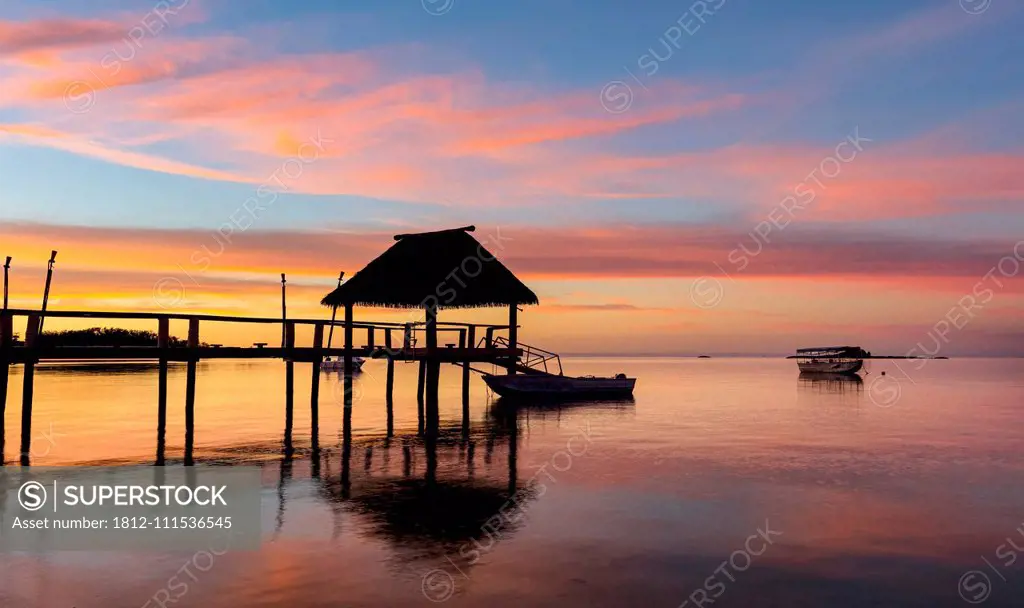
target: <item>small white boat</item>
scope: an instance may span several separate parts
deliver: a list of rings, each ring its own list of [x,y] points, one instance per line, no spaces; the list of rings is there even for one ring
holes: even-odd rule
[[[484,375],[483,379],[490,389],[504,398],[620,398],[632,396],[637,378],[629,378],[623,373],[610,378],[589,376],[576,377],[539,373],[534,374],[500,375]]]
[[[339,357],[333,360],[328,356],[320,365],[322,371],[344,371],[345,364],[344,357]],[[359,371],[366,360],[360,357],[353,357],[352,361],[353,371]]]

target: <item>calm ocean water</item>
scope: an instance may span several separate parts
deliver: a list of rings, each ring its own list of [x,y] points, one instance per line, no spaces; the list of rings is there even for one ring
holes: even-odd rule
[[[417,433],[414,365],[397,365],[393,437],[385,436],[384,363],[371,361],[356,379],[350,445],[344,445],[340,376],[324,373],[321,391],[321,454],[314,461],[309,454],[308,366],[296,365],[295,458],[283,460],[284,366],[281,362],[207,362],[199,365],[195,457],[198,465],[261,464],[264,474],[264,544],[257,552],[230,552],[203,563],[173,606],[489,606],[787,606],[955,606],[984,600],[984,606],[1020,606],[1024,600],[1024,495],[1024,359],[976,359],[900,363],[875,361],[862,382],[800,379],[794,362],[776,359],[577,359],[564,362],[574,375],[627,372],[639,378],[634,402],[514,408],[491,399],[475,377],[468,428],[463,428],[458,370],[442,368],[441,438],[428,444]],[[42,368],[37,372],[32,465],[151,464],[156,450],[156,370],[152,367]],[[42,555],[0,555],[0,607],[144,607],[194,557],[192,552],[65,552]],[[169,464],[180,465],[183,445],[184,368],[171,368],[167,445]],[[7,462],[12,463],[20,417],[20,370],[15,370],[7,411]]]

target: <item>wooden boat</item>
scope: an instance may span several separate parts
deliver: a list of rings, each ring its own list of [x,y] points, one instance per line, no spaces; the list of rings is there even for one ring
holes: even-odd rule
[[[796,358],[801,374],[842,374],[849,375],[856,374],[863,366],[864,357],[870,357],[870,353],[857,346],[837,346],[835,347],[819,347],[798,349],[796,355],[788,358]]]
[[[344,366],[345,362],[343,356],[333,360],[328,356],[320,365],[322,371],[344,371]],[[359,371],[366,360],[361,357],[353,357],[352,361],[353,371]]]
[[[490,389],[504,398],[550,398],[569,399],[584,398],[596,399],[628,397],[632,395],[636,380],[621,373],[612,378],[588,376],[574,377],[541,373],[515,375],[483,375],[483,379]]]

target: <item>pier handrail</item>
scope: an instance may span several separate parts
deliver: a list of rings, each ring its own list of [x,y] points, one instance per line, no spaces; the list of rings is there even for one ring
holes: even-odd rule
[[[336,320],[263,317],[251,317],[205,314],[105,311],[45,311],[26,309],[0,309],[0,360],[14,361],[49,359],[68,359],[75,355],[86,358],[122,357],[143,358],[158,356],[174,359],[225,358],[283,358],[287,360],[320,360],[324,357],[345,355],[369,357],[388,356],[405,360],[418,358],[417,333],[422,330],[423,322],[398,323],[365,321],[351,323],[351,329],[365,330],[365,342],[332,347],[316,343],[317,332],[332,326],[345,327],[345,320]],[[56,318],[142,320],[158,322],[157,345],[88,346],[84,345],[42,345],[26,341],[20,344],[13,342],[13,318],[27,317],[26,330],[44,316]],[[208,346],[199,342],[199,322],[283,325],[283,335],[292,337],[288,343],[282,343],[281,347],[257,349],[246,346]],[[450,341],[443,357],[449,359],[464,351],[465,334],[475,335],[478,327],[484,330],[489,339],[482,349],[477,347],[479,356],[490,357],[495,356],[491,349],[500,348],[509,349],[510,344],[491,344],[490,338],[494,333],[509,330],[507,325],[449,322],[437,324],[438,334],[457,337]],[[196,338],[186,346],[170,346],[169,324],[170,320],[187,321],[190,335]],[[296,326],[313,326],[313,348],[294,344]],[[377,337],[383,331],[385,347],[381,347]],[[394,332],[398,332],[396,348],[391,346]]]
[[[54,318],[84,318],[152,320],[166,319],[177,320],[197,320],[201,321],[276,324],[282,323],[281,317],[253,317],[218,315],[198,313],[127,312],[119,311],[58,311],[48,310],[44,312],[39,310],[10,308],[0,312],[0,314],[15,316],[39,315]],[[406,322],[360,321],[352,324],[354,328],[386,327],[404,329]],[[446,322],[438,321],[437,326],[454,327],[466,327],[473,326],[480,327],[507,328],[508,324],[467,323],[461,322]],[[322,324],[326,326],[332,325],[331,321],[323,319],[297,318],[289,318],[286,322],[307,325]],[[333,321],[334,326],[345,326],[345,320]],[[424,325],[423,321],[409,322],[413,326]]]

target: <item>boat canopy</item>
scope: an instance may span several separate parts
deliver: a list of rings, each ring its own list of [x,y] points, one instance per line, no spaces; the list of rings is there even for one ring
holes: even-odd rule
[[[858,346],[832,346],[830,347],[816,347],[797,349],[797,357],[863,357],[871,355]]]

